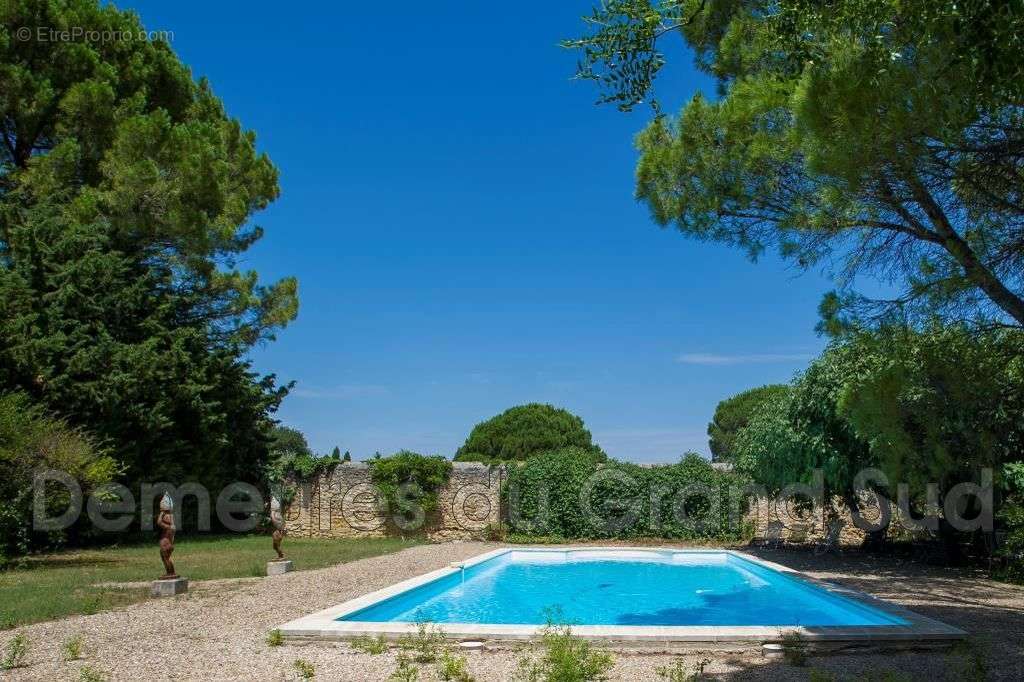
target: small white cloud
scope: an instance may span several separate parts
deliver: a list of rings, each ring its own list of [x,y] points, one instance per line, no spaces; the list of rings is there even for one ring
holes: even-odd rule
[[[806,362],[811,360],[815,357],[813,354],[803,353],[781,354],[777,353],[769,354],[735,354],[731,355],[707,353],[688,353],[678,356],[677,362],[684,364],[718,366],[744,364],[762,364],[792,362]]]
[[[329,388],[299,387],[292,390],[289,395],[300,398],[323,399],[353,399],[389,395],[389,388],[379,385],[361,385],[352,384],[348,385],[341,385]]]

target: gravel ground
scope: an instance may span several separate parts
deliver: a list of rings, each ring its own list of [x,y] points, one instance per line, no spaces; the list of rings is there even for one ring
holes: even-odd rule
[[[484,542],[418,546],[398,553],[269,579],[249,579],[193,584],[189,595],[137,604],[121,610],[34,625],[0,633],[0,647],[22,632],[31,642],[25,667],[0,673],[2,680],[79,680],[83,666],[102,673],[109,680],[298,680],[292,664],[299,658],[314,664],[318,680],[386,680],[396,667],[395,652],[374,656],[354,651],[346,644],[292,644],[271,648],[264,643],[267,632],[281,623],[500,546]],[[891,652],[813,656],[802,669],[780,662],[766,663],[756,651],[618,652],[610,680],[659,680],[656,669],[682,660],[688,670],[709,659],[704,671],[710,680],[807,680],[813,670],[828,671],[838,679],[882,679],[882,672],[897,671],[906,679],[935,681],[973,679],[984,669],[991,680],[1024,680],[1024,588],[992,582],[976,572],[905,565],[855,554],[838,557],[813,557],[799,551],[764,552],[764,558],[895,601],[973,633],[972,644],[956,652]],[[467,653],[470,672],[480,681],[512,679],[524,650],[498,648]],[[84,637],[83,661],[63,662],[60,644],[78,634]],[[419,681],[438,679],[430,665],[422,665]]]

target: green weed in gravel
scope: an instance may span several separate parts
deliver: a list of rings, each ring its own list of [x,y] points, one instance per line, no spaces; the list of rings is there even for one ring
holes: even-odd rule
[[[987,651],[987,645],[983,640],[976,637],[959,641],[951,648],[949,654],[951,670],[957,674],[957,679],[972,682],[983,682],[988,678]]]
[[[542,646],[545,652],[541,658],[527,657],[519,661],[519,678],[525,682],[588,682],[606,679],[605,675],[614,664],[614,658],[610,653],[595,648],[587,641],[573,635],[569,626],[550,623],[542,629]]]
[[[314,665],[305,659],[296,659],[293,663],[293,667],[301,679],[308,680],[313,679],[316,673]]]
[[[29,647],[29,643],[27,637],[23,634],[19,634],[9,641],[5,649],[4,655],[0,663],[0,669],[5,670],[11,670],[23,666]]]
[[[782,637],[783,651],[784,658],[788,664],[799,667],[804,666],[808,658],[806,641],[800,633],[795,631],[787,633]]]
[[[107,682],[107,677],[102,671],[88,666],[83,666],[79,672],[79,682]]]
[[[413,652],[413,659],[418,663],[433,663],[439,655],[445,644],[445,636],[440,629],[426,622],[417,622],[417,634],[404,637],[399,644],[402,648]]]
[[[84,642],[84,638],[81,634],[77,634],[65,641],[62,646],[62,652],[65,661],[71,661],[78,660],[81,656],[83,646]]]
[[[684,659],[678,659],[673,666],[660,667],[656,669],[656,674],[660,677],[667,679],[670,682],[695,682],[703,677],[705,667],[711,663],[711,659],[702,659],[698,663],[691,667],[687,667]]]
[[[474,679],[467,670],[467,658],[453,654],[450,650],[446,649],[441,654],[437,668],[437,674],[440,679],[446,682],[474,682]]]
[[[362,635],[352,639],[349,643],[352,648],[371,655],[377,655],[385,653],[388,649],[387,639],[382,634],[375,638],[368,635]]]
[[[413,664],[413,660],[403,652],[397,657],[398,666],[388,679],[397,682],[416,682],[419,677],[419,668]]]

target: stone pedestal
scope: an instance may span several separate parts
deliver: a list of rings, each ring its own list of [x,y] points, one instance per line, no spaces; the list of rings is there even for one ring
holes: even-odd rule
[[[183,577],[176,578],[153,580],[151,591],[152,597],[169,597],[188,592],[188,579]]]
[[[293,571],[293,562],[290,560],[278,560],[276,561],[271,561],[267,563],[267,575],[270,576],[281,575]]]

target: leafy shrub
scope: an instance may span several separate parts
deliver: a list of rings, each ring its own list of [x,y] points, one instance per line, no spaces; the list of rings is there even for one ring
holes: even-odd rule
[[[284,645],[284,639],[283,634],[280,629],[274,629],[269,632],[266,639],[267,645],[271,647],[278,647]]]
[[[432,663],[437,659],[445,644],[445,636],[440,629],[425,622],[417,622],[417,634],[404,637],[400,642],[401,648],[412,651],[415,662],[422,663]]]
[[[65,661],[69,661],[78,660],[81,656],[84,640],[82,635],[78,634],[65,641],[62,646],[63,657]]]
[[[375,638],[368,635],[362,635],[352,639],[349,643],[352,648],[371,655],[377,655],[385,653],[388,648],[387,641],[382,634]]]
[[[523,465],[512,468],[502,492],[509,519],[510,539],[520,540],[525,536],[556,536],[564,538],[616,538],[661,537],[691,539],[738,539],[743,530],[740,510],[733,508],[733,493],[739,493],[744,481],[737,475],[719,471],[698,455],[690,454],[677,464],[651,467],[613,461],[601,462],[585,449],[568,448],[531,457]]]
[[[1007,491],[1006,499],[999,513],[999,519],[1005,525],[1006,537],[1000,552],[1007,564],[1001,577],[1016,582],[1024,582],[1024,462],[1014,462],[1004,467],[1004,486]]]
[[[290,482],[297,480],[302,481],[314,478],[338,465],[341,460],[331,457],[319,457],[314,454],[302,433],[295,429],[278,425],[273,428],[267,436],[268,440],[269,459],[263,474],[272,491],[285,504],[291,503],[296,491]]]
[[[1024,503],[1007,503],[1001,511],[1000,516],[1005,522],[1007,526],[1007,534],[1003,546],[1000,550],[1000,554],[1006,561],[1006,565],[1002,572],[1001,577],[1013,582],[1024,583]]]
[[[293,662],[293,666],[300,678],[308,680],[315,678],[315,665],[304,659],[297,659]]]
[[[79,672],[79,678],[80,682],[106,682],[107,678],[103,672],[95,668],[88,666],[83,666]]]
[[[524,658],[519,663],[519,677],[526,682],[586,682],[606,679],[605,675],[614,664],[614,657],[606,651],[594,649],[589,642],[573,635],[569,626],[550,623],[542,630],[542,646],[545,652],[540,659]]]
[[[118,464],[85,433],[46,413],[21,393],[0,394],[0,567],[14,556],[23,555],[35,547],[55,543],[63,538],[60,533],[44,534],[34,532],[31,528],[33,483],[34,472],[40,469],[56,469],[67,473],[79,482],[86,494],[120,474]],[[65,509],[69,500],[69,494],[63,485],[47,487],[46,502],[48,509],[59,513]]]
[[[496,542],[505,542],[508,536],[507,528],[499,524],[488,524],[484,530],[484,537],[487,541]]]
[[[329,471],[340,462],[329,458],[321,457],[311,454],[298,454],[286,452],[269,464],[264,476],[275,483],[293,478],[299,480],[310,480],[325,472]]]
[[[387,502],[391,511],[407,518],[413,518],[420,510],[427,515],[438,508],[438,492],[449,479],[452,468],[451,462],[441,456],[427,456],[404,450],[389,457],[378,457],[370,461],[371,479]]]
[[[403,653],[397,657],[398,666],[388,679],[398,682],[416,682],[419,676],[419,668],[413,664],[412,659]]]
[[[710,659],[702,659],[697,664],[692,667],[687,667],[684,659],[677,659],[672,667],[666,666],[657,668],[656,673],[658,676],[666,679],[670,682],[695,682],[700,679],[703,675],[705,667],[711,662]]]
[[[503,413],[476,425],[461,448],[456,452],[455,461],[478,461],[486,463],[496,463],[508,461],[522,461],[533,455],[543,452],[571,447],[575,447],[591,451],[603,459],[603,453],[592,442],[591,434],[584,426],[582,419],[566,411],[547,404],[534,403],[511,408]]]
[[[0,669],[5,670],[11,670],[22,666],[29,650],[29,643],[27,637],[23,634],[18,634],[11,640],[7,644],[3,658],[0,662]]]
[[[971,682],[983,682],[989,678],[988,655],[988,646],[986,640],[974,637],[956,642],[949,652],[950,663],[948,669],[955,674],[956,679]]]
[[[467,669],[467,661],[465,657],[454,655],[448,649],[442,652],[437,668],[437,673],[439,678],[447,682],[474,682],[474,679]]]
[[[784,660],[791,665],[796,666],[805,666],[807,659],[807,643],[799,632],[794,632],[785,633],[782,639]]]

